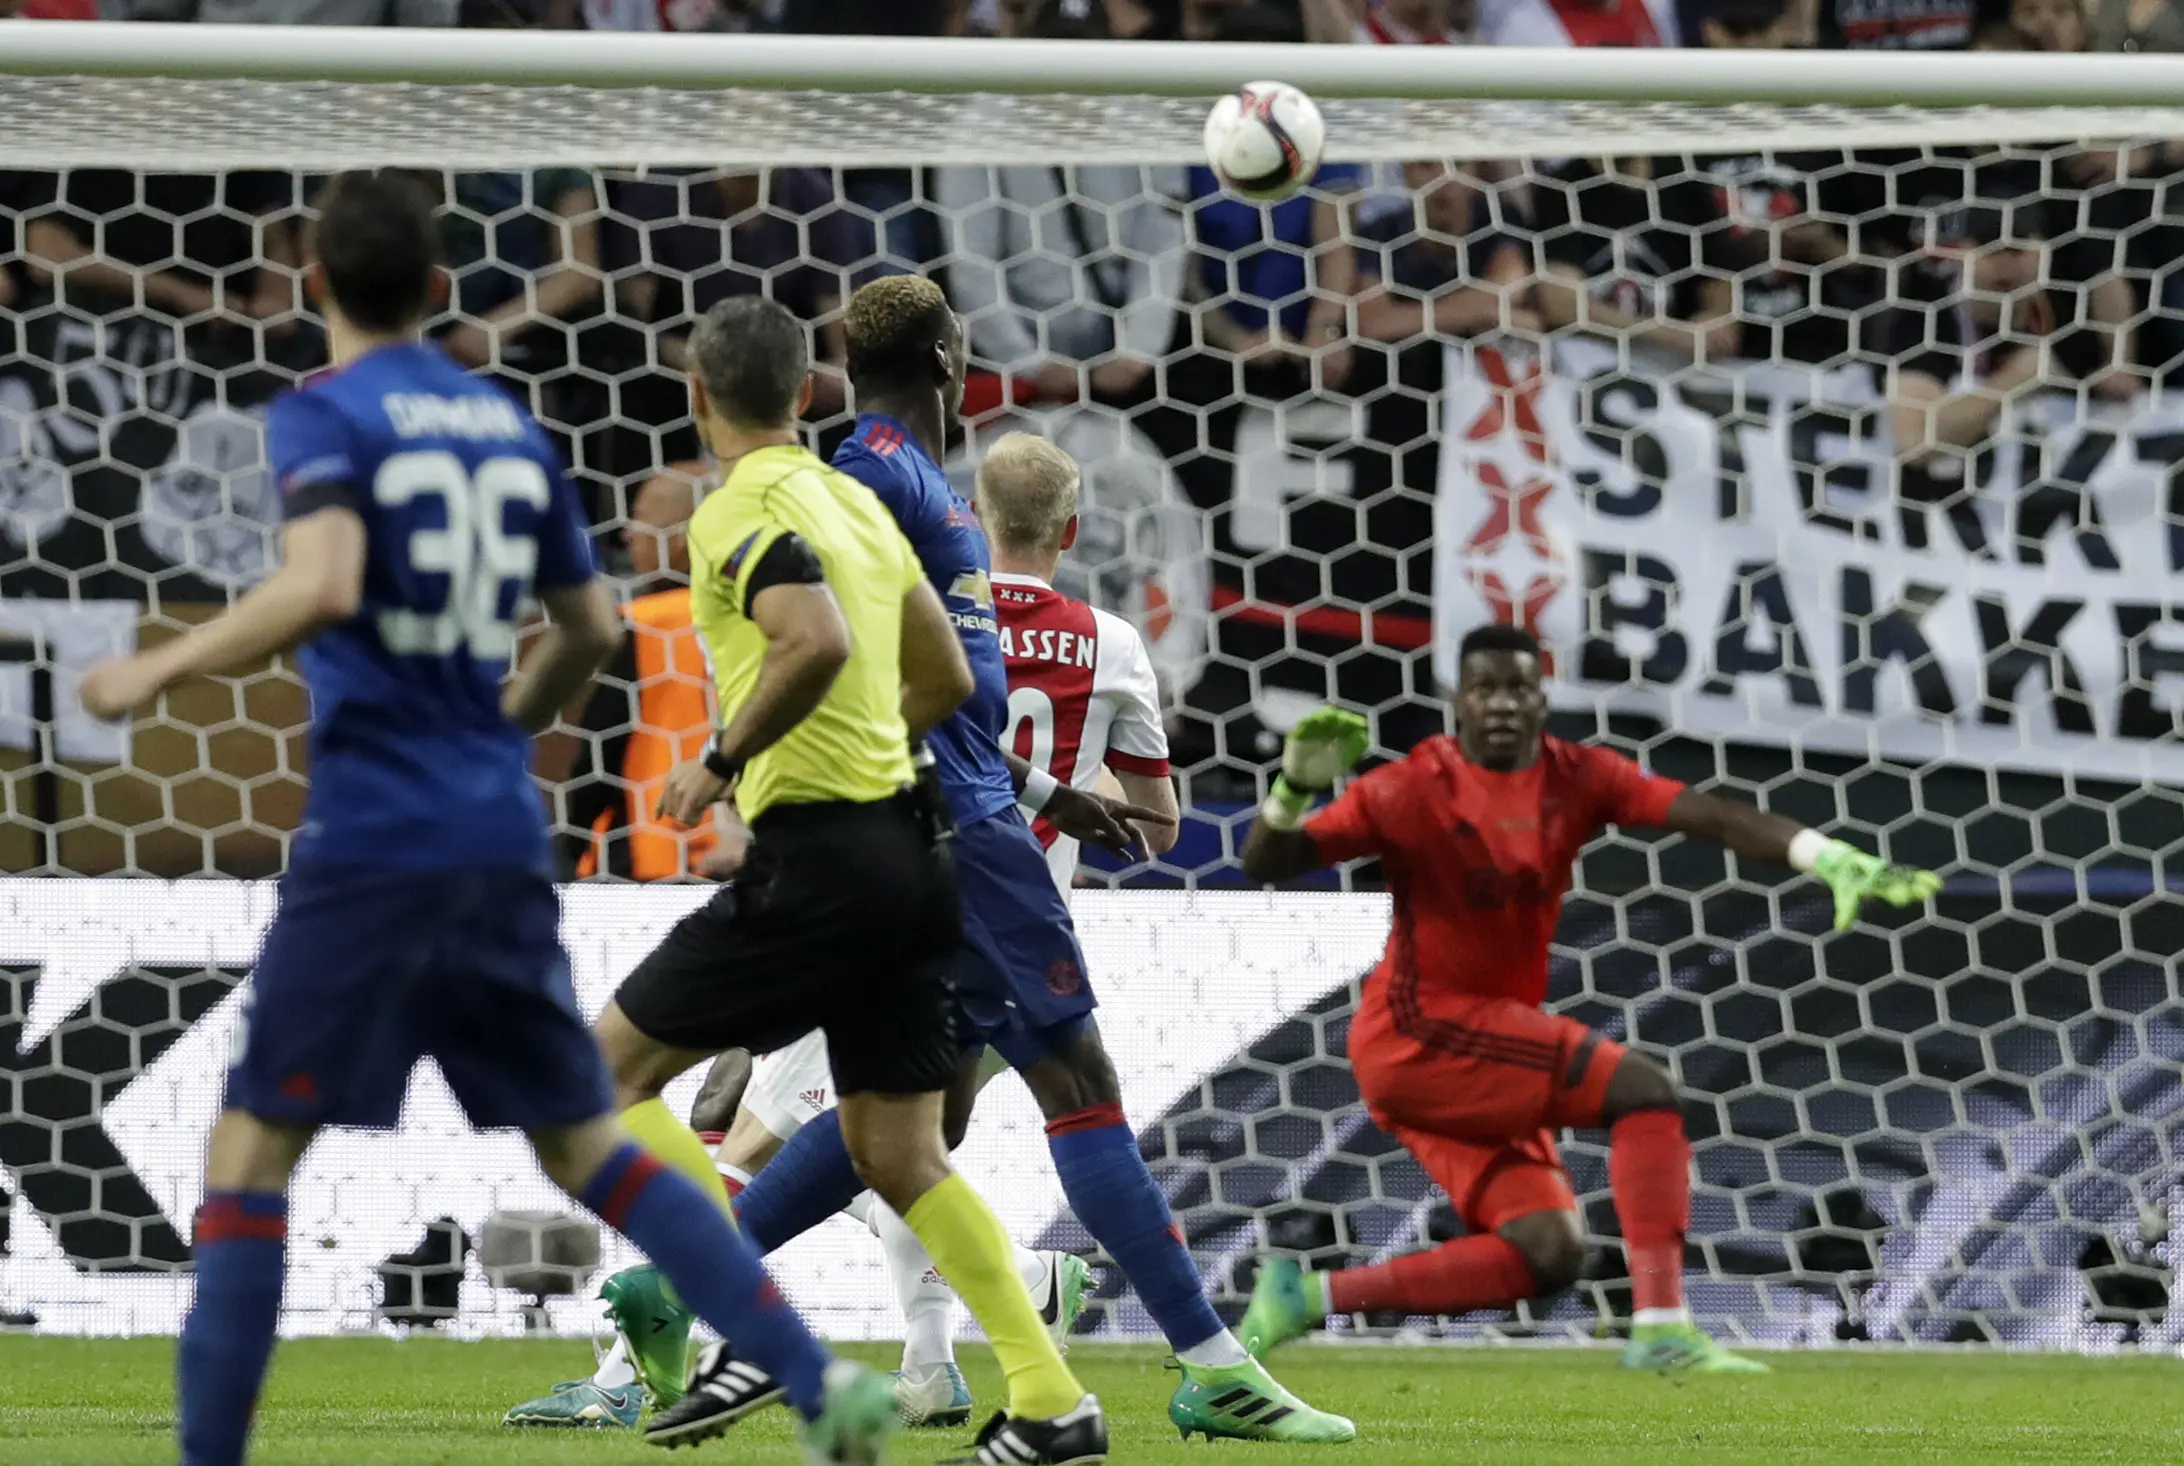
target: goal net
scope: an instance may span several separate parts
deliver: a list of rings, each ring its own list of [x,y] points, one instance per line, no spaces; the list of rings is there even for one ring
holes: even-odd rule
[[[1296,894],[1246,892],[1233,857],[1290,723],[1329,698],[1370,713],[1378,758],[1444,729],[1455,641],[1491,618],[1534,627],[1551,650],[1554,726],[1948,874],[1933,909],[1833,933],[1823,891],[1686,843],[1617,832],[1587,851],[1560,930],[1551,1003],[1667,1063],[1686,1092],[1697,1154],[1691,1297],[1710,1328],[1762,1342],[1983,1341],[2091,1349],[2177,1342],[2167,1311],[2184,1053],[2173,864],[2184,845],[2184,399],[2181,68],[2162,58],[1932,57],[907,43],[48,25],[10,29],[0,77],[0,668],[0,1183],[11,1196],[0,1303],[68,1331],[171,1330],[186,1296],[186,1225],[238,996],[308,783],[302,688],[286,670],[186,685],[130,728],[88,719],[73,689],[90,662],[203,621],[267,571],[279,526],[260,436],[266,401],[325,362],[299,283],[317,188],[338,167],[406,165],[439,180],[453,286],[444,339],[530,404],[573,461],[607,566],[669,634],[541,745],[581,994],[594,1007],[702,888],[682,881],[690,850],[648,825],[633,749],[673,749],[704,702],[672,648],[678,523],[705,477],[675,366],[694,312],[731,293],[768,292],[810,321],[818,359],[838,363],[841,299],[880,270],[929,271],[967,316],[973,364],[957,480],[1000,432],[1047,433],[1085,466],[1084,530],[1064,585],[1134,620],[1154,649],[1187,820],[1165,860],[1085,871],[1077,907],[1133,1120],[1223,1306],[1239,1305],[1257,1252],[1374,1260],[1456,1234],[1457,1210],[1364,1115],[1342,1054],[1349,1012],[1387,926],[1371,866]],[[291,1329],[371,1327],[386,1300],[375,1273],[446,1216],[475,1238],[493,1212],[562,1208],[509,1136],[471,1137],[428,1072],[398,1134],[329,1136],[298,1179]],[[1330,160],[1307,198],[1266,210],[1221,197],[1194,162],[1209,98],[1261,75],[1302,84],[1327,110]],[[1510,1316],[1352,1321],[1357,1329],[1584,1338],[1612,1332],[1630,1305],[1599,1135],[1564,1144],[1594,1254],[1579,1288]],[[1009,1082],[988,1091],[964,1164],[1023,1241],[1090,1248],[1046,1170],[1030,1101]],[[887,1337],[897,1327],[875,1248],[845,1224],[798,1243],[782,1276],[830,1333]],[[523,1297],[473,1260],[438,1304],[448,1329],[521,1329]],[[1150,1323],[1111,1272],[1088,1326],[1128,1338]],[[826,378],[810,426],[822,450],[847,430],[839,377]],[[551,1296],[554,1326],[588,1328],[590,1304]]]

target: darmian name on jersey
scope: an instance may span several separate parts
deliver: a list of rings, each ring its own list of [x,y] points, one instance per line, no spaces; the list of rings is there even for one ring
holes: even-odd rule
[[[527,434],[513,402],[497,395],[453,397],[391,392],[381,398],[381,404],[397,435],[404,438],[429,437],[452,437],[470,440],[522,441]]]
[[[1003,626],[1000,630],[1001,647],[1004,657],[1018,660],[1047,662],[1059,665],[1091,669],[1096,665],[1098,640],[1092,636],[1046,628]]]

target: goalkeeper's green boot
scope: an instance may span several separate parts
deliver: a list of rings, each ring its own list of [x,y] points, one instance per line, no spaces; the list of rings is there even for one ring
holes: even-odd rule
[[[678,1402],[686,1392],[690,1362],[690,1335],[694,1316],[655,1266],[646,1263],[610,1276],[600,1290],[608,1315],[628,1351],[632,1364],[659,1409]]]
[[[1771,1372],[1766,1364],[1730,1352],[1689,1322],[1669,1324],[1635,1325],[1621,1358],[1622,1368],[1681,1374],[1762,1374]]]
[[[1298,1263],[1288,1258],[1268,1257],[1260,1260],[1251,1301],[1236,1333],[1250,1356],[1261,1360],[1280,1345],[1308,1333],[1324,1319],[1325,1309],[1317,1302],[1318,1280],[1309,1278]]]
[[[1225,1438],[1292,1443],[1340,1443],[1352,1441],[1357,1433],[1351,1420],[1309,1406],[1272,1378],[1256,1359],[1247,1359],[1244,1363],[1220,1369],[1178,1363],[1185,1377],[1172,1396],[1168,1415],[1187,1441],[1195,1431],[1211,1439]]]

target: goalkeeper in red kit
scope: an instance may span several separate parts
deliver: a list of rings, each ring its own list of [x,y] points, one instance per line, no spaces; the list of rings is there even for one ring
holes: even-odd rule
[[[1259,1355],[1338,1314],[1455,1315],[1554,1293],[1576,1281],[1584,1250],[1578,1208],[1553,1137],[1562,1128],[1608,1129],[1610,1183],[1628,1254],[1634,1320],[1625,1367],[1704,1372],[1763,1371],[1698,1331],[1684,1306],[1681,1271],[1690,1206],[1690,1151],[1673,1082],[1659,1066],[1572,1019],[1543,1012],[1550,942],[1578,853],[1606,825],[1660,827],[1720,842],[1741,857],[1783,861],[1831,886],[1838,931],[1851,925],[1864,901],[1919,905],[1940,887],[1934,873],[1897,867],[1778,815],[1685,788],[1608,749],[1546,736],[1539,645],[1527,632],[1497,624],[1472,631],[1459,649],[1458,736],[1425,739],[1404,759],[1367,772],[1316,814],[1312,803],[1363,755],[1367,725],[1353,713],[1323,708],[1291,732],[1282,771],[1242,852],[1247,874],[1271,882],[1360,857],[1379,856],[1394,907],[1384,958],[1366,984],[1349,1033],[1349,1055],[1369,1113],[1447,1193],[1469,1235],[1382,1264],[1310,1273],[1285,1258],[1264,1259],[1240,1336]]]

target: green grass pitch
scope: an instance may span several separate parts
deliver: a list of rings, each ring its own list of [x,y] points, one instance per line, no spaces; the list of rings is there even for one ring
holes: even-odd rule
[[[2184,1460],[2184,1363],[2173,1359],[1833,1352],[1776,1356],[1769,1378],[1673,1380],[1622,1374],[1608,1351],[1302,1347],[1279,1356],[1278,1373],[1315,1403],[1354,1415],[1362,1434],[1352,1447],[1289,1448],[1177,1440],[1163,1408],[1174,1379],[1153,1349],[1079,1345],[1070,1359],[1109,1408],[1115,1463],[1166,1466],[1293,1462],[1380,1466],[1481,1462],[1601,1463],[2114,1461],[2148,1463]],[[590,1368],[583,1343],[344,1339],[289,1343],[278,1353],[252,1460],[260,1466],[551,1466],[571,1462],[795,1466],[786,1415],[772,1412],[697,1450],[663,1454],[627,1434],[510,1431],[497,1424],[505,1405]],[[62,1339],[0,1336],[0,1461],[9,1466],[133,1466],[171,1463],[171,1341]],[[967,1432],[904,1434],[890,1460],[918,1466],[960,1454]],[[985,1350],[969,1348],[964,1361],[983,1406],[998,1399],[998,1380]],[[857,1350],[881,1364],[890,1350]]]

